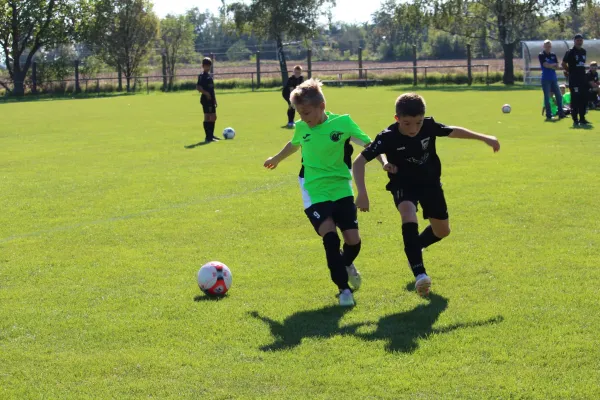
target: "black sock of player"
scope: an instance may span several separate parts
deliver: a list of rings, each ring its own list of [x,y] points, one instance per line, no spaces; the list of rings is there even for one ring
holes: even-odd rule
[[[361,247],[361,242],[360,242],[355,245],[351,245],[344,243],[343,248],[343,252],[342,254],[344,258],[344,262],[345,266],[350,266],[359,254]]]
[[[295,109],[291,108],[288,108],[287,114],[288,118],[288,123],[292,123],[294,122],[295,114]]]
[[[438,242],[443,239],[436,236],[433,231],[433,230],[430,224],[419,236],[421,249],[422,248],[426,248],[431,245]]]
[[[210,137],[213,138],[214,138],[214,134],[216,122],[212,121],[214,122],[209,122],[210,132]]]
[[[424,267],[420,242],[417,223],[404,223],[402,226],[402,230],[404,245],[404,249],[408,259],[410,266],[415,277],[422,273],[426,273]]]
[[[586,108],[584,105],[581,109],[580,107],[579,116],[580,121],[583,120],[585,120]]]
[[[203,125],[206,137],[206,141],[207,140],[211,138],[210,123],[211,122],[205,121],[204,120]]]
[[[323,238],[323,242],[325,250],[328,267],[329,267],[332,281],[337,285],[340,290],[349,289],[348,280],[348,275],[344,263],[344,259],[340,252],[340,239],[337,232],[328,232]]]

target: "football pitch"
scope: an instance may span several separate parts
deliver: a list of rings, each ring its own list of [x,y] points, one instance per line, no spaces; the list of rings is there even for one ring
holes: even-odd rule
[[[340,309],[327,269],[322,243],[303,213],[297,178],[301,153],[295,154],[270,172],[262,167],[263,161],[280,150],[293,132],[284,128],[287,107],[278,92],[219,92],[217,132],[230,125],[238,131],[235,139],[189,149],[184,147],[203,140],[201,107],[195,92],[0,104],[0,399],[74,398],[315,399],[462,399],[503,398],[536,399],[591,399],[600,397],[600,212],[600,112],[590,112],[589,119],[597,128],[572,130],[570,120],[548,123],[540,116],[542,90],[442,89],[420,90],[435,121],[497,136],[503,148],[496,154],[481,142],[444,138],[437,141],[452,230],[451,236],[425,250],[424,259],[433,284],[429,300],[416,296],[402,244],[400,217],[385,186],[387,179],[376,161],[366,167],[371,212],[358,214],[363,246],[356,263],[364,282],[355,294],[356,308]],[[324,88],[330,112],[349,113],[371,138],[393,121],[394,99],[408,88],[384,87],[376,88]],[[217,259],[232,268],[233,285],[226,298],[211,301],[199,291],[195,275],[202,264]],[[511,115],[500,112],[504,102],[512,105]]]

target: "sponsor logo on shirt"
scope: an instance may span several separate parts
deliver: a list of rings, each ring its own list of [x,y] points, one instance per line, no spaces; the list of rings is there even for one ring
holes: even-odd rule
[[[423,150],[427,150],[430,138],[426,138],[421,140],[422,148]]]

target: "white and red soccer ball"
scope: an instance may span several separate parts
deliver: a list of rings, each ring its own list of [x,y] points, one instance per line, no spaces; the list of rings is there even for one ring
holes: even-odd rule
[[[218,261],[211,261],[200,268],[197,275],[198,287],[206,294],[212,296],[222,296],[228,291],[232,283],[232,275],[230,269],[224,264]]]

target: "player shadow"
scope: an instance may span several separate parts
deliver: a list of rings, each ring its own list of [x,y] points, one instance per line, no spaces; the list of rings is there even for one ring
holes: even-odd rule
[[[183,146],[187,149],[192,149],[196,147],[207,145],[215,142],[210,142],[202,141],[195,144]]]
[[[263,351],[277,351],[289,349],[299,346],[304,338],[314,337],[315,338],[328,338],[345,333],[349,333],[347,329],[341,329],[339,325],[341,318],[352,308],[335,305],[315,310],[298,312],[288,317],[282,322],[278,322],[260,314],[256,311],[250,312],[249,315],[265,323],[269,326],[272,335],[276,340],[272,343],[259,348]]]
[[[355,336],[367,341],[378,341],[382,340],[387,342],[385,347],[386,351],[391,352],[412,353],[418,349],[420,340],[425,340],[433,334],[447,333],[458,329],[469,328],[491,325],[503,321],[503,316],[498,316],[481,321],[459,323],[440,328],[432,328],[440,316],[447,308],[450,300],[431,292],[428,304],[421,304],[412,310],[385,316],[375,323],[358,323],[345,328],[353,332]],[[377,326],[372,333],[356,333],[359,327]],[[414,283],[407,286],[407,290],[414,291]]]

